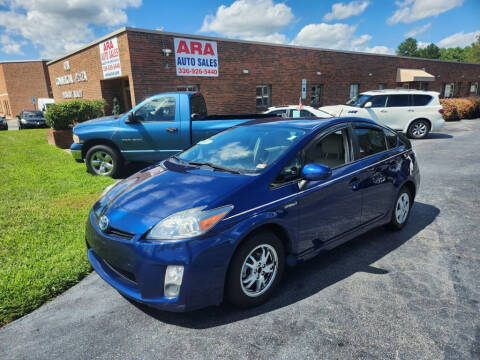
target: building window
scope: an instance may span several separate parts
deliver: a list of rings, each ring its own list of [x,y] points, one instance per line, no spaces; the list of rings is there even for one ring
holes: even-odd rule
[[[271,85],[257,85],[256,88],[256,107],[269,107],[271,104]]]
[[[454,93],[454,83],[446,83],[444,86],[444,97],[447,98],[453,97]]]
[[[359,89],[359,84],[351,84],[350,87],[350,99],[356,98],[358,97]]]
[[[177,91],[191,91],[196,92],[200,91],[200,87],[197,83],[196,85],[181,85],[177,86]]]
[[[409,83],[405,83],[401,86],[405,89],[409,89]]]
[[[381,83],[378,85],[378,89],[381,90],[383,90],[387,88],[387,84],[383,83]]]
[[[321,84],[317,84],[319,85],[312,85],[311,88],[311,104],[314,105],[322,105],[322,99],[323,89],[323,85]]]
[[[456,97],[460,97],[461,95],[462,82],[457,82],[457,86],[455,90],[455,95]]]
[[[426,82],[418,82],[417,85],[417,89],[420,90],[427,91],[428,89],[428,83]]]
[[[478,82],[474,83],[471,83],[470,88],[470,94],[472,94],[476,96],[477,94],[478,96]]]

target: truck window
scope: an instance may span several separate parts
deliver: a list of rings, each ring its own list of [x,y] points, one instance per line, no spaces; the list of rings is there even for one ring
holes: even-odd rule
[[[144,122],[165,121],[175,121],[175,106],[176,104],[175,97],[167,96],[163,96],[165,97],[156,98],[148,102],[135,112],[135,117],[140,121]]]
[[[190,98],[190,113],[192,117],[201,119],[202,117],[206,117],[207,115],[207,109],[205,101],[202,95],[192,95]]]

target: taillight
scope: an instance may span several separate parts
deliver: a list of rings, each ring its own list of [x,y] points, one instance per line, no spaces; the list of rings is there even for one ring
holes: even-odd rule
[[[443,115],[444,114],[444,110],[443,109],[439,109],[438,112]]]

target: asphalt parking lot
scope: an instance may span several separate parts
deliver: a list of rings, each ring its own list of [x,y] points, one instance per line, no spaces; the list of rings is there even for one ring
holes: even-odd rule
[[[262,306],[246,311],[224,305],[184,314],[160,312],[132,304],[121,296],[94,273],[59,297],[30,314],[0,329],[0,359],[177,359],[181,358],[196,359],[229,358],[245,359],[480,359],[480,282],[479,278],[480,264],[479,219],[480,211],[480,120],[447,123],[443,133],[431,134],[428,139],[415,141],[414,146],[420,163],[422,183],[409,223],[401,232],[393,233],[382,228],[370,232],[332,251],[287,271],[281,285],[272,300]]]

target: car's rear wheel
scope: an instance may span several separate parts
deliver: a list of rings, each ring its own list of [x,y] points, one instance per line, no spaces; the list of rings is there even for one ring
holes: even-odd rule
[[[413,139],[421,139],[425,138],[428,134],[430,130],[430,125],[426,120],[418,119],[420,120],[416,120],[411,123],[408,129],[408,136]]]
[[[118,151],[108,146],[104,145],[98,145],[94,146],[87,151],[86,158],[86,164],[88,171],[94,175],[115,177],[119,174],[122,166],[122,160],[121,156]]]
[[[226,290],[226,296],[229,302],[236,306],[244,308],[256,306],[267,300],[271,295],[280,282],[285,263],[285,257],[283,245],[280,239],[273,233],[266,231],[262,231],[253,235],[240,245],[233,257],[230,266],[227,277]]]
[[[411,208],[413,204],[413,200],[409,190],[404,186],[399,192],[396,199],[394,204],[394,208],[392,212],[392,217],[389,225],[391,229],[395,230],[399,230],[403,228],[407,222],[409,217]]]

